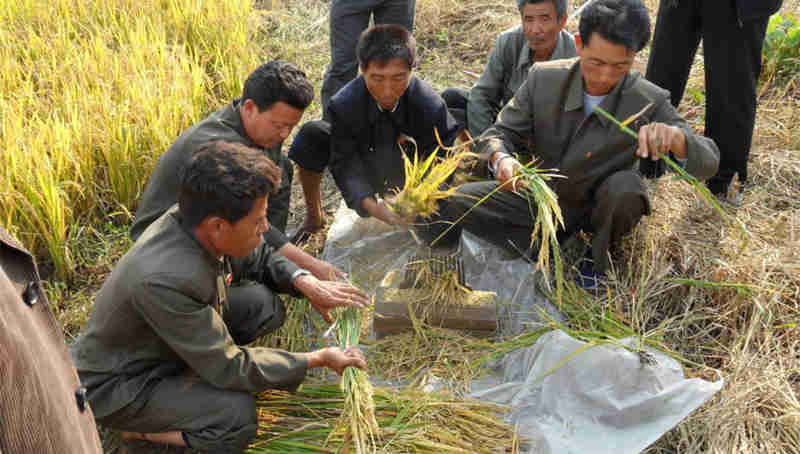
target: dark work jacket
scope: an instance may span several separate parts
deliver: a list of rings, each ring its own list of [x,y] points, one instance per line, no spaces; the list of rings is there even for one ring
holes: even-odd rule
[[[161,216],[173,205],[177,202],[180,188],[179,173],[193,151],[206,142],[220,140],[241,144],[261,151],[283,170],[281,185],[277,192],[269,195],[267,217],[273,227],[266,232],[265,240],[277,250],[289,241],[282,232],[286,227],[289,208],[288,202],[292,177],[292,167],[287,158],[281,154],[281,144],[269,150],[262,148],[249,139],[244,129],[239,111],[240,99],[234,101],[183,132],[159,159],[149,179],[144,192],[139,201],[134,222],[129,232],[134,242],[149,225]]]
[[[399,100],[394,113],[380,113],[376,102],[367,89],[363,75],[346,84],[331,100],[327,111],[331,122],[331,156],[330,169],[347,205],[361,216],[369,216],[360,204],[364,198],[385,193],[404,182],[404,169],[398,145],[386,150],[376,146],[376,125],[379,115],[391,115],[398,137],[401,133],[414,139],[422,158],[435,151],[438,146],[433,129],[437,129],[443,145],[451,146],[463,127],[450,114],[443,99],[426,83],[412,75],[408,88]],[[407,153],[413,152],[415,146],[408,144],[404,147]]]
[[[61,329],[54,317],[42,287],[34,258],[2,228],[0,228],[0,453],[68,454],[102,454],[102,450],[92,410],[82,396],[78,376],[69,356]]]
[[[767,17],[778,11],[782,5],[783,0],[735,0],[738,16],[740,23],[745,21]]]
[[[181,215],[174,206],[145,230],[133,246],[120,260],[97,294],[91,318],[76,343],[71,347],[72,355],[96,416],[103,418],[134,402],[149,385],[163,378],[193,371],[212,386],[227,390],[257,392],[270,388],[294,390],[304,379],[308,363],[303,355],[274,349],[242,347],[235,344],[224,323],[222,313],[225,309],[228,270],[239,278],[260,282],[275,292],[294,292],[290,277],[298,268],[264,242],[246,258],[230,260],[231,269],[208,252],[182,223]]]

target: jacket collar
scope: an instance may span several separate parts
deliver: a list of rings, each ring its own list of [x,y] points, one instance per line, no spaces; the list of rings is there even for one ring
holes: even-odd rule
[[[640,75],[635,72],[628,72],[598,106],[615,116],[618,120],[622,120],[638,112],[652,101],[634,86]],[[580,58],[577,58],[569,71],[569,81],[567,91],[567,96],[564,106],[564,111],[573,111],[584,108],[583,100],[584,88],[582,72],[580,68]],[[600,115],[595,115],[604,126],[609,126],[611,121]]]
[[[406,90],[398,100],[395,108],[390,111],[385,110],[380,107],[375,99],[371,95],[366,87],[366,83],[364,81],[364,89],[367,100],[366,106],[367,112],[367,119],[370,126],[376,124],[379,114],[384,112],[388,112],[391,117],[395,119],[402,116],[406,109],[406,106],[409,95],[415,87],[417,81],[416,76],[412,75]]]

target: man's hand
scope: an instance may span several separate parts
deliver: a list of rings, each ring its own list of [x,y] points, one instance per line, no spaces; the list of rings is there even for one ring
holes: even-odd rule
[[[673,156],[679,159],[686,159],[687,155],[687,149],[686,136],[682,130],[676,127],[661,123],[650,123],[640,128],[638,135],[639,141],[639,146],[636,152],[637,156],[643,159],[659,160],[662,155],[672,152]]]
[[[329,347],[324,349],[318,350],[308,353],[308,368],[327,367],[333,370],[338,374],[341,375],[346,367],[357,367],[361,369],[365,369],[367,364],[363,354],[357,347],[351,347],[343,350],[338,347]]]
[[[314,259],[307,268],[312,274],[320,280],[333,281],[339,280],[344,278],[347,276],[345,272],[331,264],[322,260]]]
[[[511,156],[504,153],[495,153],[494,159],[495,177],[501,188],[507,190],[515,191],[515,184],[512,184],[512,180],[515,175],[517,170],[521,165],[516,159]]]
[[[401,226],[407,226],[413,221],[400,216],[391,210],[386,200],[377,201],[372,197],[366,197],[362,202],[363,208],[372,216],[390,225]]]
[[[307,298],[312,306],[322,315],[326,322],[331,323],[333,319],[329,313],[331,309],[338,307],[346,307],[353,306],[362,308],[367,306],[370,302],[368,296],[363,292],[350,284],[341,282],[331,281],[322,281],[311,275],[305,275],[297,278],[293,283],[295,288]]]

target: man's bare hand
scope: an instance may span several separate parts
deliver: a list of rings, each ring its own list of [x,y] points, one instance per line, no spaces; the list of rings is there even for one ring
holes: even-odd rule
[[[391,199],[378,201],[371,197],[366,197],[362,203],[362,205],[367,212],[372,216],[390,225],[401,226],[406,226],[412,223],[413,220],[404,218],[395,213],[389,206],[391,202]]]
[[[309,368],[322,367],[327,367],[341,375],[346,367],[356,367],[360,369],[365,369],[367,365],[363,354],[357,347],[350,347],[344,350],[338,347],[330,347],[308,353]]]
[[[370,302],[368,296],[362,291],[348,283],[332,281],[323,281],[311,275],[305,275],[298,278],[294,281],[295,288],[307,298],[312,306],[322,315],[326,322],[331,323],[333,319],[329,313],[331,309],[338,307],[348,307],[353,306],[362,308],[368,306]]]
[[[679,159],[685,159],[687,156],[687,151],[686,136],[682,130],[676,127],[661,123],[650,123],[640,128],[638,135],[639,139],[639,145],[635,155],[643,159],[660,160],[662,155],[672,152],[675,157]]]
[[[512,191],[516,189],[513,178],[515,177],[517,171],[522,165],[513,157],[506,155],[498,159],[495,164],[495,178],[501,187],[503,189]]]
[[[307,269],[316,277],[320,280],[334,281],[346,278],[346,273],[333,265],[323,260],[315,259]]]

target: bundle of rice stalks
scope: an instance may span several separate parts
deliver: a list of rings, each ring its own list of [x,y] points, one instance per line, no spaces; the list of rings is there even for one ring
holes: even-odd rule
[[[516,187],[518,182],[522,183],[517,192],[528,200],[531,215],[535,221],[531,237],[531,245],[539,244],[537,267],[543,271],[545,276],[550,268],[551,249],[555,267],[556,285],[556,300],[560,303],[564,283],[563,266],[557,235],[557,230],[564,227],[564,222],[556,194],[548,185],[548,181],[562,176],[552,169],[540,169],[534,166],[535,162],[533,162],[519,168],[512,184]]]
[[[397,191],[392,208],[398,215],[404,218],[412,218],[417,216],[425,218],[437,214],[437,201],[455,195],[455,187],[443,189],[443,185],[458,168],[461,162],[466,158],[477,156],[473,153],[453,148],[447,150],[447,155],[443,159],[438,156],[439,147],[424,160],[420,160],[416,148],[416,143],[411,139],[410,142],[415,148],[412,161],[404,152],[402,155],[404,163],[405,179],[404,186]]]
[[[357,454],[376,451],[376,440],[380,430],[375,418],[375,404],[373,398],[373,388],[364,371],[354,367],[348,367],[343,372],[341,384],[345,397],[344,410],[341,416],[335,433],[344,432],[343,438],[352,442]],[[361,313],[357,308],[351,307],[340,312],[337,322],[337,336],[339,344],[343,349],[358,345],[361,331]]]
[[[396,391],[378,387],[374,391],[376,421],[381,429],[376,440],[376,452],[387,453],[473,454],[518,453],[519,441],[510,425],[501,422],[499,418],[505,411],[504,407],[478,401],[457,399],[445,393],[425,393],[418,390]],[[328,453],[347,452],[348,441],[330,422],[341,418],[345,411],[346,398],[340,387],[329,385],[303,385],[295,395],[280,391],[268,391],[257,395],[259,430],[256,438],[246,452],[250,454],[305,453]]]

